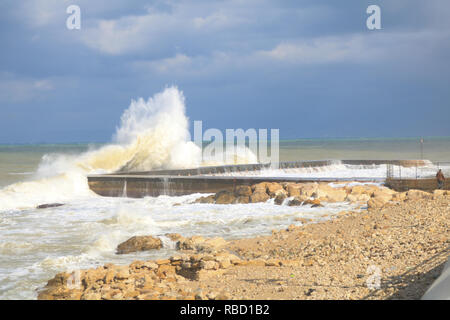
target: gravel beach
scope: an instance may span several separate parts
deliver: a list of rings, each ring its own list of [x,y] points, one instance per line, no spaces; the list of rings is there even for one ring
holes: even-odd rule
[[[315,223],[303,219],[283,230],[273,230],[272,235],[229,241],[219,238],[204,238],[200,236],[185,238],[179,235],[169,235],[177,244],[179,254],[168,259],[153,261],[136,261],[127,266],[106,265],[96,269],[82,270],[78,275],[63,273],[56,275],[39,294],[39,299],[420,299],[431,284],[440,274],[450,252],[449,224],[450,220],[450,195],[445,191],[436,191],[432,194],[414,190],[400,194],[385,188],[380,191],[373,187],[366,189],[369,195],[366,207],[358,211],[342,212],[332,220]],[[363,194],[360,188],[345,187],[347,198],[354,193]],[[315,190],[323,201],[327,196]],[[383,201],[378,201],[386,194],[390,195]],[[340,190],[332,190],[333,196]]]

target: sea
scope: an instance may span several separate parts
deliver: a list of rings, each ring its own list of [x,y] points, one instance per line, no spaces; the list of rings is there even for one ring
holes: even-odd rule
[[[185,236],[199,235],[232,239],[268,234],[274,229],[284,228],[291,224],[301,224],[296,218],[307,218],[315,222],[331,219],[344,210],[358,210],[351,203],[333,203],[317,209],[307,206],[296,207],[274,205],[272,198],[265,203],[222,205],[194,203],[202,194],[150,197],[135,199],[123,197],[111,198],[98,196],[89,189],[86,175],[113,172],[125,168],[130,171],[188,168],[231,163],[213,163],[203,160],[198,146],[188,139],[189,125],[182,93],[175,88],[168,88],[148,100],[140,99],[132,102],[120,118],[120,124],[109,143],[41,144],[0,144],[0,299],[36,299],[38,291],[57,273],[96,267],[105,263],[128,264],[135,260],[144,260],[168,257],[175,252],[175,243],[166,237],[166,233],[179,233]],[[275,169],[252,173],[261,176],[328,177],[367,177],[382,178],[386,176],[386,165],[354,166],[341,164],[340,160],[362,160],[427,159],[419,171],[426,175],[433,176],[437,168],[444,168],[444,174],[450,174],[450,137],[424,137],[422,144],[420,138],[301,139],[280,141],[279,161],[332,160],[328,166],[293,169]],[[162,238],[164,246],[161,250],[122,255],[115,254],[116,245],[135,235],[152,235]],[[251,154],[244,158],[235,159],[236,163],[256,163],[258,158]],[[398,168],[407,176],[417,175],[417,168]],[[38,204],[61,203],[60,207],[37,209]]]

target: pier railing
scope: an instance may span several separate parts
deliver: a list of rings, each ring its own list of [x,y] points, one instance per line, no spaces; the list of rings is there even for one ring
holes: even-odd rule
[[[387,164],[387,169],[386,178],[391,179],[426,179],[435,178],[437,171],[441,169],[445,177],[450,177],[450,162],[433,162],[429,162],[424,164],[416,164],[409,166],[402,166],[395,164]]]
[[[393,164],[387,164],[386,181],[386,185],[398,191],[406,191],[412,189],[418,189],[428,191],[432,191],[438,188],[438,185],[436,175],[439,169],[441,169],[446,179],[443,188],[449,190],[450,188],[450,162],[429,162],[423,165],[416,164],[411,166],[401,166]]]

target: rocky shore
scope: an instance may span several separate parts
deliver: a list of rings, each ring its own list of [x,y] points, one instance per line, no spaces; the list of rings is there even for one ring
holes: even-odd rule
[[[317,223],[299,219],[297,225],[292,225],[283,230],[273,230],[272,235],[229,241],[219,238],[206,238],[197,236],[187,238],[177,234],[165,235],[176,242],[178,253],[168,259],[152,261],[135,261],[129,265],[121,266],[109,264],[93,269],[58,274],[38,293],[38,299],[314,299],[419,299],[439,274],[449,254],[450,194],[446,191],[436,190],[433,194],[415,190],[399,193],[384,187],[346,183],[333,185],[322,183],[297,184],[261,183],[257,185],[237,188],[234,192],[223,191],[211,196],[200,198],[197,202],[223,204],[260,202],[273,198],[275,204],[319,206],[331,202],[349,202],[358,204],[362,210],[343,212],[335,219]],[[132,238],[118,246],[117,254],[143,250],[158,250],[162,245],[161,239],[150,235]]]

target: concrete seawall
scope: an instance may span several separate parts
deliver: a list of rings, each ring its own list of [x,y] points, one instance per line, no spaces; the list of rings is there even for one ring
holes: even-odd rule
[[[119,172],[112,174],[87,176],[90,189],[102,196],[113,197],[132,197],[136,198],[148,196],[171,195],[182,195],[196,193],[214,193],[221,190],[233,190],[240,185],[250,185],[265,181],[282,182],[304,182],[321,181],[325,182],[346,181],[359,181],[382,182],[386,179],[374,178],[353,178],[349,179],[343,178],[313,178],[265,177],[225,176],[208,176],[206,175],[240,172],[258,171],[271,168],[269,164],[250,164],[246,165],[239,165],[204,167],[191,169],[169,170],[159,170],[143,172]],[[329,160],[322,160],[318,161],[306,161],[284,162],[279,164],[279,169],[298,168],[314,168],[336,164],[355,165],[365,166],[387,164],[401,165],[405,167],[426,164],[421,160],[343,160],[339,161]]]
[[[276,182],[312,182],[316,181],[331,182],[350,180],[355,182],[355,179],[312,179],[290,178],[247,177],[217,177],[195,176],[190,177],[180,176],[157,176],[135,175],[99,175],[97,176],[89,176],[88,180],[90,189],[101,196],[114,197],[127,197],[138,198],[148,196],[154,196],[165,195],[176,196],[197,193],[214,193],[223,190],[233,191],[237,186],[244,185],[252,185],[261,182],[271,181]],[[379,182],[379,179],[358,179],[361,181]]]
[[[386,186],[392,189],[400,192],[407,191],[411,189],[415,189],[420,190],[431,192],[439,187],[435,178],[423,179],[413,179],[397,178],[391,179],[393,178],[387,178],[385,184]],[[442,189],[450,190],[450,183],[447,178]]]

